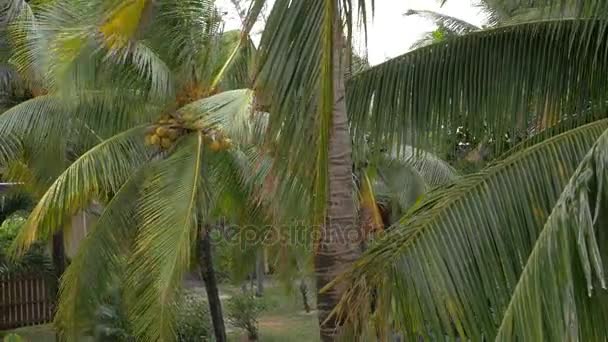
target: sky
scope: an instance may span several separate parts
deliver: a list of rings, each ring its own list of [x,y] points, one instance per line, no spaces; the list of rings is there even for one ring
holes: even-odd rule
[[[473,4],[475,0],[450,0],[441,8],[438,0],[375,0],[375,15],[368,27],[368,55],[370,63],[374,65],[407,52],[412,44],[425,33],[435,29],[435,25],[430,20],[414,16],[403,16],[409,9],[424,10],[431,10],[462,19],[477,25],[482,25],[483,17]],[[240,20],[230,0],[218,0],[218,5],[223,12],[225,12],[226,30],[240,28]],[[254,32],[259,31],[260,27],[254,28]]]

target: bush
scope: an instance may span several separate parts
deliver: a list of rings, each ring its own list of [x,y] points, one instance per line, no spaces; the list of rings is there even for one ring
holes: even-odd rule
[[[208,309],[208,304],[205,298],[200,294],[193,291],[186,291],[178,304],[177,329],[178,337],[178,341],[186,342],[205,341],[209,340],[211,333],[210,315]]]
[[[8,256],[10,247],[22,226],[26,221],[25,217],[28,213],[23,213],[17,212],[6,219],[0,226],[0,274],[29,273],[40,273],[52,276],[53,270],[52,261],[45,251],[44,245],[40,243],[36,243],[18,260],[13,260]]]
[[[228,321],[235,327],[246,331],[250,341],[257,341],[258,337],[258,317],[265,309],[265,305],[262,298],[257,298],[251,293],[245,293],[234,296],[227,301],[228,317]]]
[[[176,325],[178,340],[180,342],[193,342],[208,341],[211,329],[210,318],[207,301],[202,295],[192,291],[185,291],[176,305],[177,309]],[[126,313],[122,303],[122,297],[119,290],[113,289],[104,304],[98,308],[93,329],[94,340],[100,342],[131,342],[137,341],[130,328]]]
[[[109,342],[113,341],[120,342],[128,342],[135,341],[130,329],[123,303],[122,293],[118,287],[110,290],[109,294],[102,305],[97,309],[93,331],[94,340],[100,342]]]

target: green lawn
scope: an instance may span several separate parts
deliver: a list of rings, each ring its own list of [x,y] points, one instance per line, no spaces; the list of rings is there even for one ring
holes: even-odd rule
[[[55,337],[52,325],[48,324],[44,325],[34,326],[30,327],[20,328],[10,331],[19,335],[26,341],[29,342],[55,342]],[[10,332],[0,332],[0,337],[1,337]]]
[[[265,341],[275,342],[273,341],[312,342],[319,341],[318,324],[316,310],[309,313],[304,312],[303,306],[299,292],[288,295],[283,287],[273,286],[266,289],[264,296],[267,308],[259,319],[260,341],[267,342]],[[232,331],[229,335],[229,341],[237,342],[242,340],[243,332]]]

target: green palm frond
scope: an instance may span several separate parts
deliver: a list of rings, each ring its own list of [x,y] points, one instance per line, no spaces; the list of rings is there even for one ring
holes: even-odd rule
[[[22,0],[6,0],[0,7],[0,27],[4,28],[16,17],[20,14],[24,6],[28,6],[26,2]],[[2,34],[0,31],[0,35]]]
[[[179,109],[177,113],[188,119],[197,122],[194,124],[201,127],[198,128],[211,128],[218,129],[236,142],[247,145],[260,141],[263,133],[264,123],[266,116],[262,113],[255,112],[253,107],[254,93],[251,89],[237,89],[239,90],[226,91],[210,97],[194,102]]]
[[[559,198],[526,261],[525,266],[502,317],[496,341],[510,341],[521,338],[531,339],[600,341],[608,339],[606,327],[608,323],[608,289],[606,283],[605,270],[608,265],[608,234],[605,229],[608,225],[608,218],[606,211],[608,200],[608,192],[606,186],[608,179],[608,130],[600,137],[580,164]]]
[[[348,277],[353,286],[343,300],[343,307],[363,315],[354,318],[355,329],[362,329],[367,319],[370,291],[378,293],[376,317],[380,323],[394,321],[396,329],[411,336],[440,336],[445,334],[475,340],[494,338],[501,323],[503,313],[506,309],[545,221],[574,171],[596,140],[608,127],[608,120],[602,120],[567,132],[517,153],[479,173],[464,177],[448,186],[437,188],[412,210],[385,236],[374,244],[357,263]]]
[[[286,160],[283,164],[288,167],[298,162],[305,162],[312,167],[291,170],[299,173],[298,178],[316,189],[315,205],[316,209],[315,220],[319,220],[326,201],[329,133],[331,126],[331,111],[334,99],[332,81],[332,65],[341,61],[341,56],[334,56],[335,51],[343,52],[352,40],[352,27],[354,12],[357,10],[365,26],[368,5],[364,0],[350,1],[325,1],[321,0],[299,1],[279,0],[274,3],[259,47],[259,62],[260,68],[255,87],[259,102],[268,107],[270,113],[267,134],[268,139],[276,143],[276,153]],[[340,33],[342,27],[346,27],[346,38],[344,43]],[[283,179],[288,170],[277,170],[279,177]],[[344,75],[335,75],[335,80],[340,80]]]
[[[103,296],[116,278],[123,276],[125,264],[131,253],[134,237],[137,231],[137,224],[135,206],[145,174],[145,169],[141,169],[136,172],[124,183],[105,207],[101,215],[96,221],[84,240],[80,244],[77,254],[73,257],[70,264],[62,276],[58,309],[55,320],[57,325],[68,340],[77,340],[88,327]]]
[[[223,63],[221,69],[217,72],[211,85],[211,89],[216,89],[218,85],[222,84],[223,88],[233,89],[251,86],[255,72],[253,64],[256,56],[256,50],[250,38],[250,32],[257,21],[266,3],[266,0],[255,0],[250,2],[249,8],[243,22],[242,31],[236,37],[236,32],[232,32],[234,39],[228,51],[230,51],[226,58],[221,59]],[[222,39],[222,47],[224,48],[231,36],[225,35]]]
[[[153,104],[144,104],[143,100],[132,93],[117,94],[114,90],[109,92],[84,92],[79,96],[40,96],[21,103],[0,115],[0,135],[13,136],[21,140],[24,152],[23,161],[38,183],[49,185],[69,164],[74,154],[79,155],[96,145],[102,140],[129,128],[149,121],[158,115],[159,109]],[[13,177],[21,177],[17,172]]]
[[[133,254],[128,262],[126,286],[130,319],[136,335],[153,341],[160,340],[168,341],[175,339],[175,296],[185,273],[189,269],[192,250],[196,241],[199,220],[206,220],[207,211],[205,207],[208,203],[199,203],[200,196],[199,189],[204,186],[201,169],[204,156],[203,134],[199,132],[183,139],[176,147],[176,151],[151,169],[136,208],[139,224]]]
[[[596,119],[605,116],[606,91],[607,83],[600,75],[608,67],[606,49],[606,22],[601,20],[555,20],[529,23],[476,32],[442,43],[416,50],[374,67],[353,77],[347,85],[347,98],[355,145],[361,144],[369,134],[375,140],[400,145],[406,143],[416,146],[424,141],[440,142],[442,137],[462,126],[478,137],[488,133],[498,136],[527,129],[529,122],[536,122],[547,128],[565,118],[576,119],[582,112],[592,110]]]
[[[379,197],[389,199],[395,209],[393,214],[400,216],[416,202],[424,194],[431,189],[435,187],[447,184],[455,180],[459,176],[456,170],[447,163],[431,153],[414,149],[410,146],[405,146],[402,153],[394,153],[393,156],[379,156],[372,164],[377,175],[375,185],[375,191]]]
[[[47,239],[55,232],[63,228],[66,224],[77,211],[86,207],[93,200],[107,201],[112,194],[116,193],[135,171],[151,158],[152,150],[144,146],[144,136],[147,126],[139,126],[108,139],[99,144],[80,157],[57,178],[35,207],[15,242],[14,247],[18,253],[22,253],[34,242],[39,239]]]
[[[0,170],[7,166],[8,164],[17,160],[21,159],[23,151],[23,147],[20,140],[13,135],[4,135],[0,137]]]

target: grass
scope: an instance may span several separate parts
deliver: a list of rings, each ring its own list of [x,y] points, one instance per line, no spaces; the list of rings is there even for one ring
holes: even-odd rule
[[[319,341],[319,336],[317,316],[316,311],[305,313],[300,295],[297,289],[292,294],[288,294],[284,287],[273,285],[266,288],[264,294],[264,298],[267,308],[261,315],[259,319],[259,325],[260,341],[278,342],[280,341],[301,342],[312,342]],[[231,331],[227,339],[232,342],[236,342],[243,341],[244,333],[239,331]]]
[[[13,333],[17,334],[22,337],[24,341],[31,342],[55,342],[55,334],[53,328],[51,324],[42,325],[27,327],[20,328],[7,332],[0,332],[0,338],[6,334]]]

